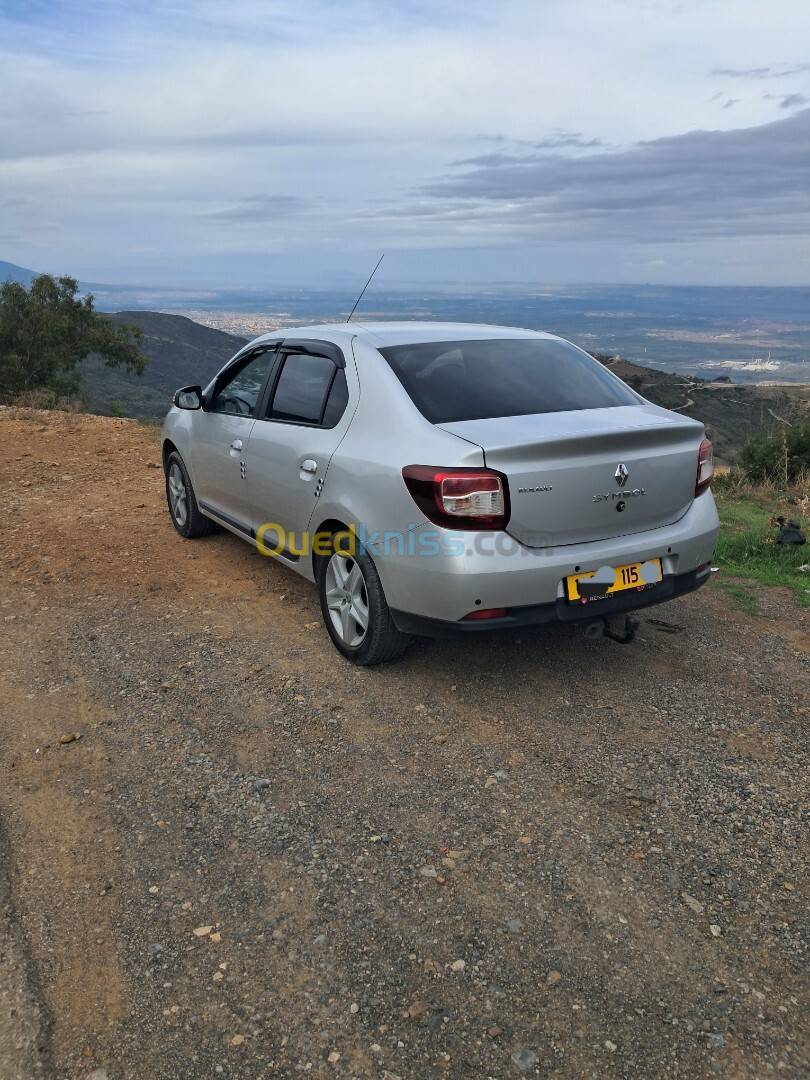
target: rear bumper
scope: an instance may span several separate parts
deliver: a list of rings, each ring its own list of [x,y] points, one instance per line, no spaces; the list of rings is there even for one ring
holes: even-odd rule
[[[673,578],[688,580],[688,576],[713,558],[719,523],[710,491],[695,500],[685,515],[671,526],[597,542],[542,549],[526,549],[505,533],[443,534],[443,538],[464,537],[456,553],[451,553],[447,542],[439,555],[389,553],[372,546],[368,548],[380,575],[389,608],[398,614],[403,625],[411,615],[432,623],[458,624],[472,611],[506,608],[515,626],[516,612],[550,612],[544,621],[566,621],[584,618],[596,604],[571,606],[565,603],[565,578],[570,575],[661,558],[663,579],[658,588],[609,599],[619,610],[664,600],[677,594]],[[425,528],[415,531],[415,549],[419,552],[419,535]],[[493,629],[496,620],[484,620]]]
[[[506,617],[449,622],[391,609],[391,614],[398,629],[405,633],[437,638],[459,638],[481,633],[558,623],[595,620],[629,612],[664,602],[698,589],[707,582],[710,576],[710,568],[707,564],[705,568],[678,575],[667,575],[656,587],[642,591],[630,590],[602,600],[595,600],[585,604],[571,604],[562,598],[550,603],[508,609]]]

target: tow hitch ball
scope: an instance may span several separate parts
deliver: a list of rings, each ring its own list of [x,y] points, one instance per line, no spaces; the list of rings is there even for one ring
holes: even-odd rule
[[[640,624],[640,619],[636,616],[630,615],[625,619],[624,633],[620,634],[611,629],[607,619],[603,618],[587,623],[584,628],[585,636],[591,639],[605,637],[621,644],[630,644],[634,639]]]

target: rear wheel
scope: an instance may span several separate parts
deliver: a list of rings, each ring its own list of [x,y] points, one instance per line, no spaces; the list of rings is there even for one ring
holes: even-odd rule
[[[199,509],[191,482],[183,460],[177,451],[173,451],[167,459],[165,468],[167,501],[171,518],[175,528],[184,538],[194,538],[209,534],[216,529],[215,523],[203,515]]]
[[[410,641],[409,636],[399,631],[392,620],[379,577],[373,562],[367,554],[351,554],[345,550],[334,550],[330,557],[322,559],[319,566],[318,585],[323,618],[328,632],[336,648],[346,659],[360,666],[369,666],[393,660],[402,655]]]

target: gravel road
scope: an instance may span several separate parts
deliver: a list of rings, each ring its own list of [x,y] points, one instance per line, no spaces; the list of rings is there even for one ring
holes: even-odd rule
[[[228,534],[184,543],[168,523],[155,433],[127,421],[1,410],[0,479],[3,492],[0,726],[0,1074],[3,1080],[335,1076],[411,1080],[452,1077],[803,1077],[808,1075],[807,762],[809,620],[782,592],[767,591],[760,619],[737,613],[717,586],[645,613],[634,646],[589,641],[572,628],[462,642],[417,642],[399,663],[365,671],[351,668],[328,643],[313,587]]]

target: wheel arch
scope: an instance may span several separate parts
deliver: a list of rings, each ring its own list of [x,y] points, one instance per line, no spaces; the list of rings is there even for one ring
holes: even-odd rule
[[[319,534],[328,532],[330,535],[338,532],[349,531],[349,527],[343,522],[336,518],[328,518],[311,531],[311,537],[313,538]],[[311,546],[311,567],[313,575],[313,579],[317,582],[321,564],[327,560],[327,556],[317,554],[314,549],[314,542]]]
[[[164,438],[162,446],[162,463],[165,472],[169,456],[174,452],[180,453],[179,448],[168,438]]]

